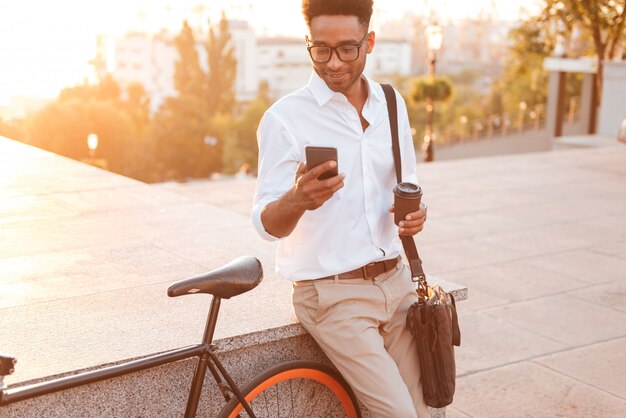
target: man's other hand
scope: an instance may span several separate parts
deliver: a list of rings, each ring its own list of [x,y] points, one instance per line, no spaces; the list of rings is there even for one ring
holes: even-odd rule
[[[422,203],[418,211],[407,214],[404,220],[399,223],[399,235],[408,236],[413,236],[422,231],[427,217],[427,207]],[[394,205],[389,210],[390,214],[394,212]]]

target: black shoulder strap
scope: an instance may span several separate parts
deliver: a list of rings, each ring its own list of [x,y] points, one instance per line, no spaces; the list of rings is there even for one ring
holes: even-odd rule
[[[397,108],[397,103],[394,88],[388,84],[381,84],[386,98],[387,105],[389,116],[389,120],[392,138],[392,146],[396,175],[398,184],[402,182],[402,174],[399,142]],[[415,242],[412,236],[399,236],[409,263],[413,280],[419,282],[418,291],[418,295],[423,299],[428,285],[427,286],[426,278]]]
[[[386,98],[392,137],[392,146],[397,182],[398,183],[402,183],[402,173],[400,153],[398,128],[397,113],[397,103],[394,88],[388,84],[381,84]]]

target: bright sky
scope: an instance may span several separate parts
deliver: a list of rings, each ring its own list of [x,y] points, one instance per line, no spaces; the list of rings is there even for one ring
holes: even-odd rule
[[[225,7],[228,18],[247,19],[258,32],[267,35],[275,34],[300,36],[305,33],[304,19],[300,15],[300,0],[155,0],[16,0],[0,2],[0,105],[7,105],[10,97],[22,95],[46,97],[55,97],[63,87],[76,84],[92,74],[88,61],[94,57],[95,39],[98,34],[119,35],[129,30],[142,30],[155,31],[163,27],[168,27],[175,31],[179,29],[183,20],[187,19],[192,23],[206,20],[197,13],[218,17],[221,9]],[[496,10],[499,17],[508,20],[516,20],[522,16],[519,11],[521,6],[539,1],[536,0],[375,0],[375,17],[380,22],[400,17],[410,12],[426,16],[431,7],[441,18],[452,19],[477,16],[483,10],[489,11]]]

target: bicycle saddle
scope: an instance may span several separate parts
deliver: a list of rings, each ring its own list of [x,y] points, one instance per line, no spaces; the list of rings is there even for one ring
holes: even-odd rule
[[[186,279],[177,282],[171,285],[168,289],[168,297],[175,297],[187,294],[204,293],[211,294],[218,297],[228,299],[232,297],[246,292],[254,288],[261,282],[263,275],[263,270],[260,261],[254,257],[250,256],[243,256],[235,259],[220,268]]]

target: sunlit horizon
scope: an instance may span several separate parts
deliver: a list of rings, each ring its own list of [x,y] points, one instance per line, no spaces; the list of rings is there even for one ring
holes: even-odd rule
[[[50,98],[56,97],[61,89],[93,77],[93,70],[89,63],[95,53],[97,35],[120,36],[130,31],[157,32],[164,28],[173,33],[177,32],[185,18],[195,27],[205,27],[209,18],[216,22],[224,8],[228,19],[247,20],[256,33],[262,36],[301,36],[307,31],[300,10],[300,0],[267,0],[260,2],[245,0],[229,1],[225,8],[224,2],[212,1],[201,3],[196,0],[180,0],[174,3],[169,0],[112,0],[108,2],[65,0],[50,2],[25,0],[18,2],[0,2],[0,106],[8,105],[11,98],[20,96]],[[375,21],[379,24],[399,18],[408,13],[427,16],[432,13],[442,20],[450,20],[476,17],[485,13],[502,20],[516,20],[522,17],[520,7],[536,8],[536,1],[526,2],[522,0],[476,0],[470,4],[462,0],[421,1],[409,0],[377,0],[375,4]],[[273,22],[281,22],[279,27]]]

